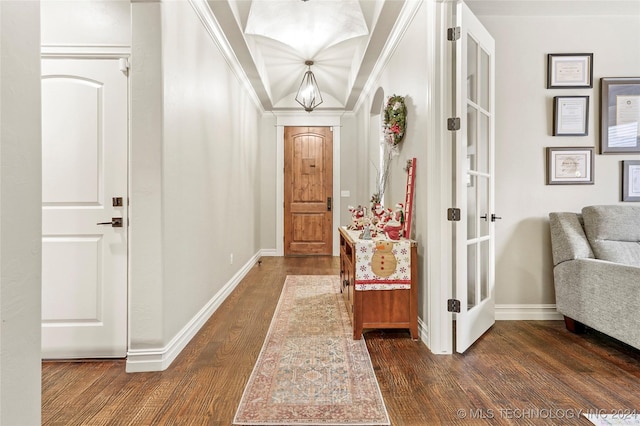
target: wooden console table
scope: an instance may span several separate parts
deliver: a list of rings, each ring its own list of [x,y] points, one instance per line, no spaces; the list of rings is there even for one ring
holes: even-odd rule
[[[405,328],[410,330],[411,336],[414,340],[418,339],[417,306],[418,287],[417,260],[417,245],[415,241],[403,239],[396,241],[386,239],[362,240],[358,238],[360,231],[351,231],[344,227],[340,227],[340,257],[341,289],[353,326],[353,339],[360,340],[363,329]]]

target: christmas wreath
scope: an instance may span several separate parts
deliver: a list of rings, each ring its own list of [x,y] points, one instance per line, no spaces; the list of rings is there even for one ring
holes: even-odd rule
[[[393,146],[398,145],[402,140],[405,134],[406,126],[406,107],[404,97],[395,95],[389,97],[384,112],[384,127],[385,139]]]

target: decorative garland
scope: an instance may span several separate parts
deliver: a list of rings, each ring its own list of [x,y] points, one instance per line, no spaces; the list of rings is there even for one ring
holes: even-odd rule
[[[406,126],[406,112],[405,97],[395,95],[389,97],[384,112],[384,128],[385,140],[393,146],[397,146],[402,140],[405,134]]]

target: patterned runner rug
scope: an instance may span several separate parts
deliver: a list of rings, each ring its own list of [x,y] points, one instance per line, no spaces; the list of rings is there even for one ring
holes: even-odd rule
[[[234,425],[389,425],[389,419],[364,340],[352,340],[353,331],[345,305],[339,290],[339,276],[288,276],[259,357],[245,389],[234,420]]]

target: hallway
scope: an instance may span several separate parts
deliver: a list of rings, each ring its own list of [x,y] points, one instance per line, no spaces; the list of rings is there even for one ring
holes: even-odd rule
[[[419,426],[441,424],[560,424],[590,425],[578,411],[631,409],[640,406],[640,353],[598,334],[573,335],[566,330],[562,321],[499,321],[466,355],[433,355],[423,343],[411,341],[407,332],[369,331],[365,336],[372,361],[393,426]],[[255,265],[240,284],[168,369],[162,372],[128,374],[124,373],[124,361],[76,362],[44,362],[43,367],[43,425],[50,425],[230,425],[244,388],[258,356],[286,276],[290,274],[338,274],[338,257],[265,257],[260,266]],[[560,419],[551,421],[550,413]]]

